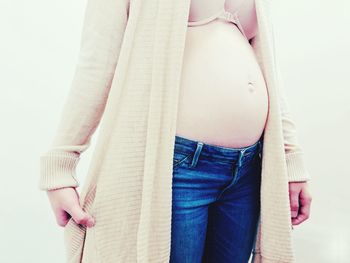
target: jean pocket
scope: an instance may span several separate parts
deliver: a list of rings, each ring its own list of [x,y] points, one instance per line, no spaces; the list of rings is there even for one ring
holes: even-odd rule
[[[175,168],[181,165],[182,164],[188,163],[186,161],[190,159],[191,153],[175,152],[174,151],[173,160],[173,168]]]

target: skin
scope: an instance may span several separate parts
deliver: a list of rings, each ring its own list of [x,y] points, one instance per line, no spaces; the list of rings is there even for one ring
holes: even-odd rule
[[[289,196],[290,200],[291,218],[292,225],[298,225],[300,224],[309,218],[310,214],[310,209],[312,198],[311,194],[310,193],[309,186],[307,182],[289,182]]]

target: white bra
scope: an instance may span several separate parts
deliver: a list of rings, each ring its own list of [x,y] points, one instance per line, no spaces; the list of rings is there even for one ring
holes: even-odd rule
[[[255,0],[191,0],[190,13],[189,12],[188,27],[197,26],[206,24],[216,19],[223,19],[233,23],[237,26],[240,31],[247,39],[251,38],[255,35],[257,23],[256,20]],[[212,11],[217,10],[219,11]]]

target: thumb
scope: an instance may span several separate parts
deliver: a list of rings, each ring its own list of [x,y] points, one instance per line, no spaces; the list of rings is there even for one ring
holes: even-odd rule
[[[76,204],[72,205],[67,211],[72,217],[74,221],[78,224],[84,225],[88,227],[90,227],[94,226],[95,221],[93,217],[83,210],[77,202]]]

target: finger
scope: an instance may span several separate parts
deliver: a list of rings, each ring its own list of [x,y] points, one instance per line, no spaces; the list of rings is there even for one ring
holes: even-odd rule
[[[290,202],[291,214],[292,218],[297,217],[299,208],[299,193],[294,191],[290,193]]]
[[[92,227],[94,225],[95,221],[93,217],[84,211],[83,210],[79,205],[80,204],[75,204],[68,208],[67,207],[67,212],[71,215],[74,221],[78,224],[84,225],[88,227]]]
[[[301,223],[307,219],[309,218],[310,205],[308,204],[304,205],[303,204],[300,208],[300,211],[297,217],[292,219],[292,223],[293,225],[297,225]]]
[[[312,198],[309,192],[307,187],[304,187],[301,192],[300,194],[300,198],[301,202],[306,203],[311,203],[312,199]]]
[[[310,215],[310,211],[311,201],[312,199],[310,195],[306,189],[303,189],[300,194],[300,203],[301,207],[300,208],[299,214],[296,219],[295,217],[292,221],[293,224],[299,224],[308,219]]]

